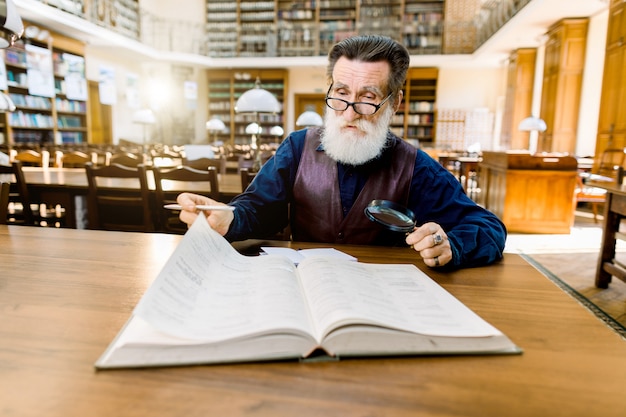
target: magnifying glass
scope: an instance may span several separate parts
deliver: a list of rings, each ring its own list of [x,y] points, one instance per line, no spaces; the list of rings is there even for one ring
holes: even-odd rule
[[[364,210],[365,215],[371,220],[388,228],[389,230],[408,233],[413,231],[416,225],[415,214],[409,209],[397,203],[387,200],[377,200],[372,200]]]

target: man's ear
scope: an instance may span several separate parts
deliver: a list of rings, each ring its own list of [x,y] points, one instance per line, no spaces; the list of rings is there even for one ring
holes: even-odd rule
[[[398,94],[394,103],[394,113],[397,112],[400,107],[403,97],[403,91],[401,90],[399,90]]]

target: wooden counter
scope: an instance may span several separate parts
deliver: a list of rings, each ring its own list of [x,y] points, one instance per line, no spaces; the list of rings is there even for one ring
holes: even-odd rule
[[[478,202],[499,217],[505,224],[509,232],[524,233],[569,233],[574,221],[575,203],[574,193],[577,174],[577,160],[572,156],[532,155],[526,153],[484,152],[482,161],[478,165],[482,194]]]

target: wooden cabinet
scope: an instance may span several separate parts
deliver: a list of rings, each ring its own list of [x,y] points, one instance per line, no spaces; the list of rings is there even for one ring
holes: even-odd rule
[[[392,121],[391,129],[397,135],[409,141],[422,146],[433,146],[435,138],[435,120],[438,68],[410,68],[407,74],[407,78],[404,90],[404,95],[403,104],[394,117]]]
[[[82,43],[56,33],[52,35],[53,43],[46,44],[23,38],[5,52],[4,57],[7,74],[8,93],[16,105],[16,111],[6,115],[7,120],[4,128],[5,146],[10,147],[22,145],[32,147],[69,143],[88,143],[89,129],[88,94],[85,70],[84,47]]]
[[[505,105],[502,122],[501,137],[500,141],[501,145],[504,149],[529,149],[529,137],[528,132],[523,132],[518,129],[520,122],[526,117],[531,116],[533,89],[535,74],[535,69],[537,50],[534,48],[524,48],[516,50],[512,53],[509,59]]]
[[[626,113],[622,107],[626,101],[626,3],[620,0],[613,0],[610,7],[602,89],[598,125],[598,135],[596,141],[596,156],[601,155],[606,148],[621,148],[626,147]]]
[[[278,125],[285,129],[283,113],[277,114],[237,114],[234,110],[237,99],[246,91],[255,87],[255,83],[258,77],[261,83],[261,87],[275,95],[285,109],[286,104],[287,78],[287,71],[280,69],[239,69],[235,71],[227,70],[211,70],[207,71],[208,81],[208,104],[209,114],[207,120],[214,116],[219,117],[226,125],[228,131],[217,134],[218,139],[233,144],[246,144],[250,142],[251,136],[245,132],[246,125],[257,121],[262,127],[261,139],[268,137],[271,127]]]
[[[588,21],[587,17],[574,19],[563,19],[551,27],[548,32],[548,39],[545,50],[545,57],[540,116],[546,123],[548,129],[539,136],[537,151],[542,152],[559,152],[575,154],[577,134],[578,118],[580,103]]]
[[[441,52],[443,25],[444,0],[399,0],[367,1],[347,0],[295,1],[285,0],[262,1],[242,0],[229,1],[221,0],[206,0],[207,16],[208,55],[212,57],[275,56],[309,56],[326,55],[332,46],[339,41],[357,34],[375,34],[386,35],[403,43],[412,54],[435,54]]]
[[[556,233],[569,234],[574,221],[574,192],[577,175],[577,160],[570,156],[541,156],[521,153],[491,152],[485,151],[478,165],[482,191],[479,203],[499,217],[505,224],[509,233]]]

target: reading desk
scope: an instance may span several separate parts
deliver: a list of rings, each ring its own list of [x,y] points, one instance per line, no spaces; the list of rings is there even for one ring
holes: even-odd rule
[[[455,296],[525,349],[523,355],[427,357],[346,360],[308,363],[289,362],[94,371],[94,363],[127,320],[131,312],[182,237],[178,235],[133,233],[9,226],[0,227],[0,416],[92,417],[127,416],[365,416],[623,416],[626,411],[626,397],[623,390],[626,372],[626,342],[516,254],[507,254],[503,262],[490,266],[447,273],[428,270],[411,249],[356,246],[336,246],[364,262],[415,263]],[[243,253],[255,253],[261,245],[290,245],[286,242],[251,241],[236,245]],[[320,246],[293,243],[295,248]]]

